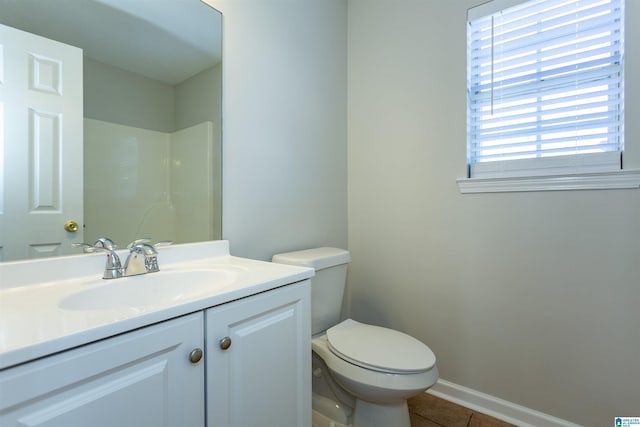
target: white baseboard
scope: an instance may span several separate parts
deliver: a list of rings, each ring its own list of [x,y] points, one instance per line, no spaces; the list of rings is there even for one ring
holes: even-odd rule
[[[445,380],[439,379],[435,385],[426,392],[435,396],[452,402],[496,418],[520,427],[581,427],[581,426],[559,418],[486,394]]]

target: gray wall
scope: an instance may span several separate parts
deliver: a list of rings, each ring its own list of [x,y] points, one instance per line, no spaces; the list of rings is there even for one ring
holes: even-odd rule
[[[84,57],[84,115],[88,118],[151,130],[166,132],[174,132],[210,120],[218,127],[221,121],[222,71],[220,63],[174,86],[97,61]]]
[[[175,128],[175,99],[174,88],[170,85],[84,57],[84,116],[88,118],[151,130],[166,132],[173,132]]]
[[[349,136],[349,248],[353,255],[349,283],[353,318],[406,331],[427,343],[436,354],[442,378],[586,426],[612,425],[613,416],[638,413],[640,321],[640,190],[614,190],[460,195],[455,179],[465,176],[466,105],[465,8],[480,1],[349,0]],[[627,166],[640,168],[639,89],[632,72],[627,74]],[[640,16],[640,2],[628,1],[628,40],[640,40],[636,29]],[[627,64],[638,64],[640,47],[627,45]]]
[[[177,130],[186,128],[207,121],[213,122],[216,129],[220,126],[222,113],[222,65],[218,64],[195,75],[175,86],[175,124]]]
[[[223,13],[223,72],[224,76],[223,97],[223,237],[230,240],[232,254],[266,260],[278,252],[323,245],[347,247],[346,71],[346,2],[342,0],[233,0],[209,1]]]
[[[428,343],[437,356],[443,379],[587,426],[609,425],[613,416],[637,411],[638,357],[640,350],[640,190],[619,190],[461,195],[454,180],[465,175],[465,9],[475,1],[373,0],[348,0],[348,42],[346,0],[210,0],[224,15],[224,237],[231,240],[232,254],[267,260],[275,252],[319,245],[345,246],[347,233],[352,254],[349,282],[353,318],[403,330]],[[632,119],[627,123],[628,167],[640,167],[639,124]],[[637,82],[628,79],[627,117],[639,117]],[[628,11],[638,20],[637,2],[628,2]],[[627,61],[638,64],[638,51],[628,52]]]

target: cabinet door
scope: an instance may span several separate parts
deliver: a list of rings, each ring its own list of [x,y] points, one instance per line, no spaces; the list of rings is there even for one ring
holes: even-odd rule
[[[207,427],[255,427],[268,426],[307,427],[311,425],[311,341],[309,280],[243,299],[207,310],[205,314],[205,339],[207,363]],[[224,348],[229,342],[231,346]]]
[[[203,346],[203,313],[195,313],[42,359],[0,372],[0,425],[4,427],[20,426],[61,427],[99,426],[114,427],[204,426],[204,359],[194,365],[189,359],[190,351]]]

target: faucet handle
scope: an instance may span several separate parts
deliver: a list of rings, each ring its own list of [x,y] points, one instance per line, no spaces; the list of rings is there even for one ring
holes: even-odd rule
[[[133,252],[143,254],[147,257],[153,257],[157,256],[158,253],[154,246],[150,245],[147,243],[138,243],[129,247],[130,252]]]
[[[106,237],[102,237],[97,239],[93,246],[96,248],[103,248],[110,251],[118,249],[117,248],[117,246],[112,239]]]
[[[127,245],[127,249],[131,250],[132,247],[142,244],[148,244],[153,240],[150,238],[141,238],[135,240]],[[173,244],[173,241],[169,240],[165,240],[163,241],[159,241],[152,245],[152,246],[157,248],[158,247],[168,246]]]
[[[133,241],[127,245],[127,249],[131,250],[132,247],[142,244],[146,244],[151,242],[152,239],[150,238],[141,238]]]
[[[84,253],[92,253],[96,252],[97,248],[93,245],[86,243],[73,243],[70,245],[74,248],[82,248]]]
[[[105,251],[107,252],[116,250],[117,246],[111,239],[107,238],[98,238],[94,244],[82,243],[72,243],[71,246],[75,248],[83,248],[84,253],[94,253],[97,251]]]

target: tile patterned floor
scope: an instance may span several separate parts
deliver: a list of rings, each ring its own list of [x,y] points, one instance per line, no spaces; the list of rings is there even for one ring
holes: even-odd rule
[[[497,419],[445,400],[438,398],[427,393],[421,393],[421,394],[409,400],[408,403],[411,421],[411,427],[515,427],[513,425]]]

